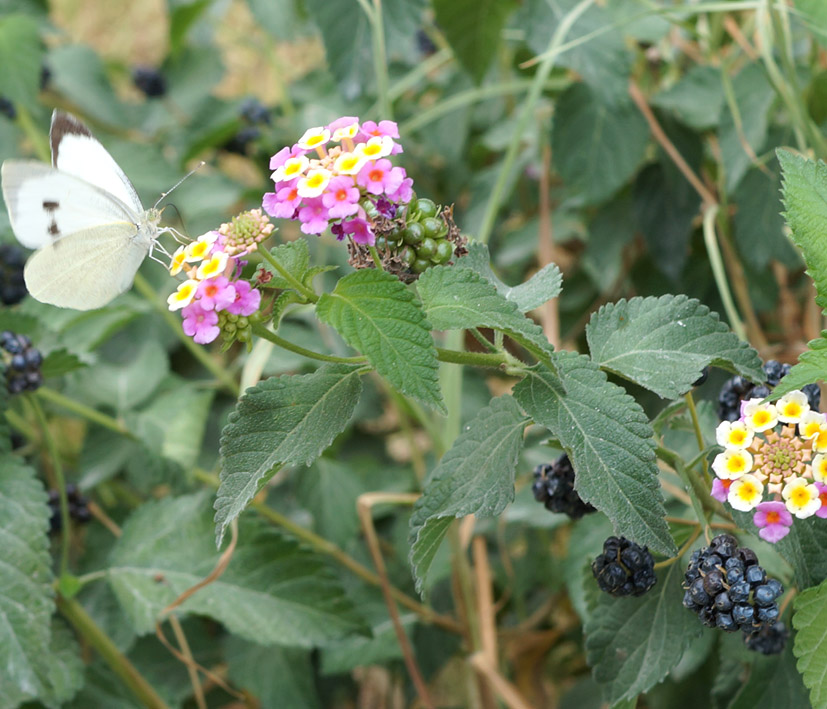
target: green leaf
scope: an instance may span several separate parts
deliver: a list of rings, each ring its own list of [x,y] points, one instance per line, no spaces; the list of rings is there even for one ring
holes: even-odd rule
[[[422,299],[424,311],[432,327],[437,330],[451,330],[475,327],[489,327],[502,331],[524,346],[536,357],[551,367],[552,348],[540,327],[522,314],[515,303],[509,301],[496,291],[496,287],[470,268],[436,266],[425,271],[417,282],[417,289]]]
[[[117,96],[109,80],[104,66],[100,58],[91,48],[80,45],[69,45],[53,49],[49,54],[48,62],[52,73],[52,81],[55,87],[86,115],[113,126],[124,126],[129,124],[127,112]]]
[[[455,268],[467,268],[473,270],[495,286],[498,292],[508,300],[516,304],[519,310],[524,313],[534,309],[559,295],[562,289],[562,275],[558,267],[554,264],[548,264],[523,283],[513,287],[507,285],[500,280],[491,269],[489,252],[487,246],[479,242],[472,242],[468,243],[468,253],[455,262]]]
[[[523,432],[528,421],[511,396],[505,395],[491,401],[467,426],[433,471],[420,498],[416,502],[410,521],[410,536],[412,541],[410,560],[415,573],[417,590],[422,592],[429,569],[440,543],[453,519],[473,514],[479,517],[498,516],[514,497],[514,473],[523,443]]]
[[[554,163],[572,193],[581,193],[588,204],[599,203],[613,194],[632,176],[643,159],[649,136],[648,126],[638,110],[631,101],[625,98],[614,104],[604,103],[586,84],[578,83],[566,90],[557,100],[552,135],[552,152]]]
[[[54,609],[51,563],[47,533],[50,515],[46,494],[33,469],[23,464],[16,456],[5,454],[0,457],[0,557],[3,572],[0,576],[0,654],[0,685],[3,689],[0,703],[2,707],[14,707],[27,700],[49,697],[51,692],[50,672],[59,670],[50,667],[51,619]]]
[[[501,33],[505,25],[506,20],[515,6],[513,2],[506,0],[434,0],[433,5],[436,20],[459,62],[478,84],[482,80],[491,62],[501,47]]]
[[[796,520],[787,536],[778,542],[777,546],[780,552],[793,568],[795,572],[796,584],[802,589],[822,583],[827,577],[827,525],[819,518],[813,517],[803,520]]]
[[[85,680],[85,669],[80,647],[73,632],[60,620],[54,619],[51,626],[51,638],[48,655],[43,658],[47,674],[47,691],[41,695],[41,700],[49,706],[62,706],[74,697],[83,685]]]
[[[80,369],[84,368],[88,365],[81,361],[77,355],[64,348],[59,348],[51,352],[45,357],[41,367],[41,372],[44,378],[56,377]]]
[[[793,4],[797,13],[804,21],[808,27],[815,35],[818,40],[823,46],[827,46],[827,6],[820,0],[794,0]]]
[[[231,636],[227,644],[228,674],[231,682],[237,687],[243,688],[257,698],[259,707],[278,707],[282,709],[315,709],[321,705],[315,686],[314,670],[309,651],[296,648],[265,647],[254,643],[244,642]]]
[[[40,70],[43,52],[37,22],[30,17],[20,14],[11,14],[0,20],[0,66],[4,67],[0,74],[0,95],[14,103],[18,103],[30,110],[36,105],[40,81]]]
[[[807,350],[799,355],[799,361],[782,379],[772,392],[772,398],[776,399],[793,390],[800,389],[808,384],[827,379],[827,331],[823,331],[820,339],[809,341]]]
[[[705,131],[717,126],[720,112],[724,102],[724,93],[719,69],[713,66],[695,64],[691,66],[687,72],[678,82],[654,95],[651,100],[652,105],[672,113],[684,124],[698,131]]]
[[[665,399],[677,398],[689,391],[706,366],[713,365],[755,381],[764,381],[762,362],[755,350],[741,340],[704,305],[684,295],[626,299],[602,307],[592,317],[586,329],[592,359],[603,368],[649,389]]]
[[[817,292],[816,303],[824,309],[827,308],[827,231],[823,228],[827,220],[827,166],[823,161],[814,162],[785,150],[778,150],[777,155],[782,168],[783,182],[783,198],[786,211],[785,215],[792,232],[792,240],[802,251],[809,275],[813,280]]]
[[[658,481],[651,427],[644,411],[623,389],[607,381],[606,375],[588,357],[569,352],[557,352],[554,356],[560,376],[559,380],[540,365],[526,372],[526,377],[512,390],[515,399],[535,422],[548,428],[565,449],[575,470],[575,487],[582,499],[594,505],[611,519],[617,533],[666,555],[674,555],[676,549],[665,520],[665,511]],[[562,381],[565,391],[561,391],[557,381]]]
[[[794,613],[791,621],[797,632],[795,636],[793,652],[798,659],[797,667],[803,678],[804,683],[811,692],[810,699],[813,707],[827,707],[827,605],[824,600],[827,596],[827,585],[823,583],[816,587],[805,589],[794,599]]]
[[[681,605],[683,572],[679,563],[674,563],[658,576],[657,586],[639,598],[614,598],[604,593],[597,594],[596,607],[591,608],[585,624],[587,662],[592,668],[594,679],[602,685],[604,698],[611,705],[624,699],[631,699],[660,682],[679,661],[690,642],[701,630],[696,617]]]
[[[241,524],[238,545],[224,574],[192,596],[178,609],[182,612],[208,616],[225,625],[231,633],[260,644],[311,647],[361,631],[363,627],[346,596],[321,557],[304,549],[278,531],[257,523]],[[215,566],[219,556],[210,539],[212,524],[207,495],[203,493],[143,504],[123,526],[123,534],[113,548],[107,578],[136,631],[140,634],[152,632],[159,613],[184,591],[205,578]]]
[[[247,0],[247,5],[261,28],[274,38],[283,41],[294,40],[298,32],[302,32],[302,24],[298,17],[300,9],[293,0]]]
[[[311,268],[307,243],[303,238],[298,240],[279,245],[269,251],[285,270],[298,281],[304,285],[312,288],[312,279],[320,273],[335,269],[335,266],[319,266]],[[261,268],[271,274],[271,279],[264,284],[267,288],[294,289],[293,285],[279,274],[277,270],[267,261],[262,261]]]
[[[298,478],[296,492],[301,503],[312,513],[314,521],[314,529],[325,538],[344,548],[359,534],[359,520],[357,514],[357,498],[364,490],[349,466],[321,457]],[[335,490],[335,494],[330,493]]]
[[[170,39],[170,49],[172,53],[176,53],[181,50],[189,31],[203,13],[210,6],[210,0],[193,0],[195,1],[177,5],[172,8],[169,14],[170,27],[169,31]]]
[[[796,667],[796,663],[788,641],[786,649],[779,655],[767,656],[757,655],[751,664],[748,680],[741,679],[741,689],[728,705],[726,709],[754,709],[759,706],[772,707],[799,708],[810,707],[806,688]]]
[[[323,294],[318,303],[316,312],[319,319],[335,328],[348,344],[366,356],[377,372],[399,391],[441,412],[446,412],[438,382],[438,362],[429,324],[413,295],[397,278],[387,272],[374,269],[362,269],[339,280],[333,292]]]
[[[340,6],[327,0],[306,0],[305,5],[310,16],[318,27],[322,37],[328,68],[338,83],[352,98],[360,94],[371,66],[372,56],[371,30],[369,21],[365,13],[359,8],[348,14],[348,32],[342,32],[342,10]]]
[[[582,265],[596,288],[604,295],[611,293],[619,279],[623,268],[623,251],[634,238],[637,227],[632,210],[632,201],[627,193],[622,193],[614,199],[601,207],[588,226],[588,241],[582,259]]]
[[[750,63],[731,81],[737,110],[734,115],[728,103],[725,107],[718,132],[722,164],[726,166],[726,186],[728,191],[733,192],[755,159],[755,155],[763,148],[767,135],[769,109],[776,95],[761,65],[757,63]]]
[[[162,68],[168,84],[167,95],[175,96],[176,108],[188,115],[194,114],[199,107],[210,95],[213,89],[221,80],[224,74],[224,67],[220,52],[216,52],[214,47],[185,45],[175,54],[170,56]],[[185,184],[188,189],[203,189],[205,178],[201,178],[199,186],[197,179],[188,181],[196,187]]]
[[[360,396],[362,388],[358,367],[339,365],[322,365],[313,374],[273,377],[246,391],[222,432],[221,445],[222,467],[220,485],[215,503],[216,539],[220,546],[226,526],[241,513],[253,497],[281,466],[310,465],[347,426]]]

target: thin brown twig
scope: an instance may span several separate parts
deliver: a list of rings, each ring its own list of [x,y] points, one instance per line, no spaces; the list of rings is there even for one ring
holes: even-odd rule
[[[514,685],[509,682],[489,661],[484,651],[480,651],[470,656],[469,661],[472,666],[489,684],[502,701],[511,709],[532,709],[530,704],[521,694]]]
[[[752,46],[742,32],[739,26],[732,15],[724,15],[723,26],[733,39],[749,58],[753,62],[758,61],[760,56],[756,49]]]
[[[478,612],[480,627],[480,639],[481,649],[485,654],[489,662],[496,667],[498,663],[497,636],[497,631],[492,589],[492,580],[485,538],[476,535],[472,543],[472,554],[476,579]]]
[[[168,618],[182,654],[188,661],[186,664],[195,699],[198,709],[206,709],[207,705],[204,694],[203,688],[199,679],[198,672],[195,666],[195,661],[185,634],[179,620],[176,615],[172,614]]]
[[[434,709],[434,704],[415,658],[412,647],[400,619],[398,608],[390,589],[390,584],[372,517],[372,508],[374,504],[382,503],[401,504],[413,504],[419,496],[415,494],[373,493],[361,494],[357,501],[358,514],[374,564],[381,581],[380,586],[403,656],[406,667],[420,699],[424,706],[430,709]]]
[[[122,533],[121,529],[106,513],[98,504],[93,501],[89,501],[87,504],[87,508],[92,516],[93,517],[107,528],[115,537],[121,537]]]

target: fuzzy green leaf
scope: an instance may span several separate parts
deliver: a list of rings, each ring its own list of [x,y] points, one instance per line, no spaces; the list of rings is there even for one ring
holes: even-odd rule
[[[804,520],[796,520],[787,536],[780,540],[777,544],[780,552],[793,568],[795,572],[796,582],[800,589],[820,584],[827,579],[827,527],[820,518],[812,517]],[[751,527],[744,525],[747,529]]]
[[[523,431],[528,422],[511,396],[506,395],[495,399],[470,422],[431,474],[422,495],[416,503],[410,522],[411,551],[410,560],[415,573],[417,590],[422,591],[429,569],[440,543],[453,519],[471,514],[482,517],[499,515],[514,496],[514,473],[523,443]]]
[[[748,679],[744,680],[742,675],[739,682],[741,688],[727,705],[727,709],[754,709],[759,706],[766,707],[804,708],[812,706],[808,703],[807,690],[796,667],[796,662],[788,642],[784,651],[779,655],[765,656],[755,653],[749,672]],[[743,673],[743,666],[735,668]]]
[[[279,245],[271,249],[270,253],[289,274],[305,286],[312,287],[312,279],[318,274],[337,268],[333,266],[324,266],[310,267],[310,257],[307,243],[303,238],[298,240]],[[279,273],[268,261],[264,260],[260,265],[261,269],[271,274],[271,279],[263,285],[268,288],[287,289],[294,289],[293,285],[283,277]]]
[[[792,231],[792,240],[802,251],[809,275],[813,279],[817,292],[816,302],[823,308],[827,308],[827,231],[823,228],[827,220],[827,164],[821,161],[816,162],[784,150],[778,150],[777,155],[782,168],[783,182],[783,196],[787,221]]]
[[[706,65],[693,65],[679,81],[668,88],[654,95],[651,101],[654,106],[672,112],[686,125],[698,131],[708,130],[716,126],[724,99],[724,91],[722,86],[719,68]]]
[[[537,358],[552,368],[551,358],[552,348],[540,327],[521,313],[517,306],[498,293],[496,287],[474,271],[466,268],[437,266],[429,269],[423,273],[417,283],[417,289],[422,299],[425,312],[433,328],[439,330],[463,329],[473,327],[488,327],[503,331],[525,347]]]
[[[799,361],[782,379],[772,392],[772,398],[776,399],[793,390],[800,389],[808,384],[827,379],[827,331],[825,331],[820,338],[809,342],[807,350],[799,355]]]
[[[813,32],[822,46],[827,46],[827,5],[821,0],[794,0],[793,4],[797,12],[807,25],[809,29]]]
[[[30,17],[20,14],[11,14],[0,20],[0,66],[4,67],[0,75],[0,95],[14,103],[20,103],[29,110],[36,105],[40,81],[40,70],[43,52],[37,22]]]
[[[341,588],[320,556],[303,548],[277,530],[256,523],[241,524],[238,545],[224,574],[189,598],[179,609],[183,612],[208,616],[223,624],[234,634],[260,644],[311,647],[361,631],[363,626]],[[123,527],[123,534],[112,550],[107,578],[134,628],[140,635],[152,632],[159,613],[185,590],[203,579],[214,567],[220,556],[209,539],[212,525],[207,494],[197,494],[147,503],[135,512]]]
[[[611,705],[621,700],[633,698],[660,682],[679,661],[685,649],[701,629],[695,616],[682,607],[679,599],[682,595],[681,582],[683,574],[680,564],[673,564],[658,576],[657,586],[639,598],[615,598],[603,593],[597,594],[596,606],[591,609],[585,624],[587,662],[592,667],[594,679],[602,685],[605,700]]]
[[[588,204],[599,203],[613,194],[632,176],[643,159],[649,136],[648,126],[639,111],[629,99],[623,99],[614,104],[607,104],[585,84],[577,83],[565,91],[557,101],[552,136],[552,154],[555,165],[571,192],[579,194]]]
[[[588,357],[569,352],[557,352],[554,356],[560,379],[539,365],[528,371],[525,378],[514,387],[513,396],[535,422],[547,427],[568,453],[576,474],[575,486],[580,496],[603,512],[613,521],[615,532],[663,554],[672,555],[677,551],[664,519],[665,511],[658,481],[654,452],[653,431],[643,410],[622,388],[607,381],[606,375]],[[562,381],[565,391],[561,390],[558,381]]]
[[[514,302],[520,311],[524,313],[539,307],[548,301],[558,296],[562,289],[562,275],[556,264],[548,264],[523,283],[513,287],[506,285],[492,272],[490,256],[487,246],[479,242],[469,242],[468,247],[468,253],[456,262],[455,267],[460,268],[467,268],[473,270],[495,286],[498,292],[509,301]]]
[[[220,546],[226,526],[241,513],[253,497],[281,466],[311,464],[347,425],[363,390],[357,367],[341,365],[323,365],[314,374],[273,377],[248,390],[240,400],[223,431],[221,441],[222,468],[220,485],[215,503],[215,518],[217,542]]]
[[[664,398],[677,398],[689,391],[706,366],[713,365],[755,381],[764,381],[762,362],[755,350],[739,339],[719,317],[698,301],[684,295],[636,298],[603,306],[590,320],[586,333],[592,357],[602,368],[647,388]]]
[[[64,348],[59,348],[46,355],[41,366],[41,372],[44,378],[55,377],[80,369],[84,368],[88,365],[81,361],[77,355]]]
[[[387,272],[374,269],[363,269],[342,278],[332,293],[322,295],[317,306],[317,317],[335,328],[347,343],[366,356],[379,373],[396,389],[441,412],[446,412],[438,382],[438,361],[428,322],[413,295],[397,278]]]
[[[59,687],[74,684],[63,676],[62,666],[52,666],[56,660],[52,657],[51,619],[54,609],[51,563],[47,533],[50,513],[45,492],[33,469],[23,464],[16,456],[5,454],[0,457],[0,565],[4,571],[0,575],[0,654],[0,707],[15,707],[24,701],[39,698],[46,700],[60,692]],[[53,681],[57,682],[57,692],[53,687]]]
[[[481,81],[501,45],[500,34],[504,27],[506,19],[515,6],[512,0],[434,0],[433,5],[435,18],[462,67],[470,74],[477,83]]]
[[[794,605],[793,625],[797,631],[793,651],[798,660],[797,665],[805,684],[811,692],[810,698],[813,707],[821,709],[827,706],[827,602],[827,584],[823,583],[818,586],[806,589],[795,598]]]

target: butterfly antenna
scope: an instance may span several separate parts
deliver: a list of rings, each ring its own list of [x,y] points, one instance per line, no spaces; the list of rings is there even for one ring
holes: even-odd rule
[[[192,176],[195,172],[201,168],[206,165],[205,161],[201,161],[200,163],[183,177],[171,188],[167,191],[161,194],[159,198],[156,202],[153,208],[157,209],[158,206],[162,200],[166,198],[169,194],[183,183],[187,179]]]

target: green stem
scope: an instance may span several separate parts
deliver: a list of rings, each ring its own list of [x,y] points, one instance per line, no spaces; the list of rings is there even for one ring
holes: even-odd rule
[[[68,599],[58,595],[56,601],[59,610],[80,635],[99,653],[102,658],[142,704],[149,709],[169,709],[168,705],[159,696],[148,682],[119,650],[108,636],[99,628],[81,605],[75,599]]]
[[[715,282],[733,331],[744,341],[748,341],[745,327],[739,316],[730,292],[722,257],[718,245],[715,232],[715,220],[718,210],[718,205],[708,205],[705,210],[703,216],[703,229],[704,239]]]
[[[252,323],[252,330],[253,334],[270,342],[282,348],[308,358],[326,362],[353,364],[364,364],[368,361],[364,356],[346,357],[341,357],[319,353],[302,347],[292,343],[279,336],[260,323]]]
[[[19,104],[14,104],[17,111],[17,123],[26,136],[31,142],[35,150],[36,155],[44,162],[49,163],[51,162],[49,141],[34,123],[27,109]]]
[[[382,6],[382,0],[372,0],[374,10],[368,15],[372,26],[372,35],[374,70],[376,78],[376,90],[380,111],[380,117],[384,119],[393,119],[392,107],[389,97],[389,81],[388,77],[384,28]]]
[[[384,270],[382,264],[380,257],[375,246],[369,246],[369,251],[375,265],[378,270]]]
[[[155,291],[146,279],[140,274],[136,274],[134,284],[136,288],[153,306],[160,314],[179,340],[202,365],[236,397],[239,393],[238,384],[226,368],[212,358],[207,350],[196,343],[183,332],[181,321],[159,300]]]
[[[133,440],[138,440],[136,436],[123,425],[115,419],[86,405],[76,401],[56,391],[46,387],[40,387],[36,393],[37,397],[53,404],[69,410],[78,415],[103,427],[120,434]]]
[[[684,397],[687,403],[698,445],[699,452],[705,450],[705,444],[692,392],[690,390]],[[706,457],[702,457],[704,477],[707,487],[711,488],[712,482],[707,468]]]
[[[443,362],[456,364],[477,366],[484,367],[498,367],[509,362],[509,360],[504,353],[485,353],[469,352],[447,349],[437,347],[437,353],[438,359]]]
[[[420,82],[442,66],[451,62],[453,55],[449,49],[443,48],[415,65],[409,72],[389,87],[387,94],[391,102],[399,98],[408,91],[416,87]],[[368,115],[376,115],[379,109],[378,102],[369,110]]]
[[[58,449],[50,430],[46,416],[38,400],[33,396],[29,396],[28,400],[37,419],[45,445],[52,462],[52,468],[58,488],[59,504],[61,519],[61,543],[60,574],[61,578],[68,574],[69,554],[71,539],[71,524],[65,478]]]
[[[499,171],[498,177],[488,201],[477,239],[484,243],[488,242],[499,210],[506,196],[506,188],[527,127],[532,118],[535,106],[559,54],[560,46],[574,23],[588,8],[594,4],[595,0],[581,0],[563,19],[557,27],[550,41],[549,48],[532,81],[532,86],[524,102],[521,114],[517,122],[508,148]]]
[[[681,457],[677,453],[657,444],[655,451],[657,457],[668,464],[679,475],[686,486],[694,509],[699,521],[708,524],[708,518],[719,511],[720,503],[716,506],[716,502],[710,495],[708,490],[697,476],[687,469]]]
[[[314,291],[306,286],[297,279],[287,270],[280,263],[267,248],[261,248],[258,252],[291,286],[309,301],[314,303],[318,301],[319,297]]]

